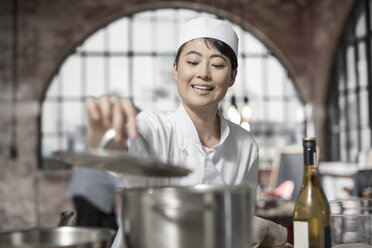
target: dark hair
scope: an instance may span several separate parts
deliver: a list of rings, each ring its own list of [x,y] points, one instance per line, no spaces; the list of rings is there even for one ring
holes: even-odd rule
[[[212,45],[214,47],[222,54],[230,59],[232,67],[233,70],[237,69],[238,65],[237,57],[235,53],[230,46],[223,42],[219,40],[212,38],[204,38],[204,40],[208,47],[208,44]],[[178,63],[180,55],[182,52],[186,43],[184,43],[178,50],[176,54],[175,61],[175,62],[178,66]]]

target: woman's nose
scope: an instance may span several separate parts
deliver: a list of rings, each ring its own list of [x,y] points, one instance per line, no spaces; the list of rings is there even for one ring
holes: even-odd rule
[[[201,79],[206,80],[210,80],[211,78],[211,74],[210,69],[208,64],[200,64],[199,71],[199,75],[198,75]]]

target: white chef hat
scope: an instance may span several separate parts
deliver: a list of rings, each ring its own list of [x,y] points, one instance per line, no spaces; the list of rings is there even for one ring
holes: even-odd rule
[[[181,27],[178,48],[182,46],[185,43],[191,40],[198,38],[213,38],[221,41],[225,43],[231,47],[237,57],[238,55],[238,37],[236,33],[228,22],[219,19],[203,17],[199,17],[191,20],[187,22]]]

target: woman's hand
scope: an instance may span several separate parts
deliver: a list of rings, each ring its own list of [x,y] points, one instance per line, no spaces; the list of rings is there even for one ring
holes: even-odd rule
[[[124,142],[129,138],[127,137],[134,138],[139,135],[136,119],[136,117],[139,112],[129,99],[124,99],[106,95],[99,98],[95,98],[91,97],[87,98],[86,103],[89,125],[88,135],[92,148],[97,148],[103,136],[107,130],[113,128],[116,132],[115,141],[120,142]]]
[[[270,248],[277,247],[284,248],[291,247],[289,243],[287,243],[287,235],[288,233],[286,228],[272,221],[268,220],[255,216],[253,216],[253,222],[252,245],[253,248]]]

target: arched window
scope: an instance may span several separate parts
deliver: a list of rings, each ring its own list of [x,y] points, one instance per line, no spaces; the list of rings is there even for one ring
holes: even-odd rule
[[[85,100],[86,96],[100,96],[104,94],[113,94],[124,97],[131,97],[136,105],[142,109],[165,110],[174,110],[180,103],[176,83],[172,75],[172,67],[176,50],[179,28],[181,23],[198,16],[216,16],[212,14],[185,9],[158,9],[138,13],[121,18],[98,30],[89,37],[68,56],[51,82],[42,104],[41,130],[41,155],[45,167],[51,166],[52,152],[58,150],[85,150],[88,144],[86,135],[87,127]],[[286,70],[268,48],[248,32],[233,24],[240,38],[238,76],[235,84],[228,92],[221,106],[225,115],[230,105],[232,96],[236,99],[237,109],[240,111],[247,99],[252,111],[249,120],[250,128],[259,144],[261,161],[270,163],[277,148],[281,146],[300,143],[303,133],[303,105]]]
[[[338,48],[335,58],[332,72],[327,105],[327,126],[329,135],[327,137],[328,147],[327,156],[327,160],[338,160],[346,162],[358,162],[358,156],[370,151],[371,147],[372,100],[370,95],[372,88],[372,77],[371,44],[372,40],[371,31],[371,24],[372,20],[370,12],[371,8],[371,1],[367,0],[359,0],[356,4],[345,26]]]

